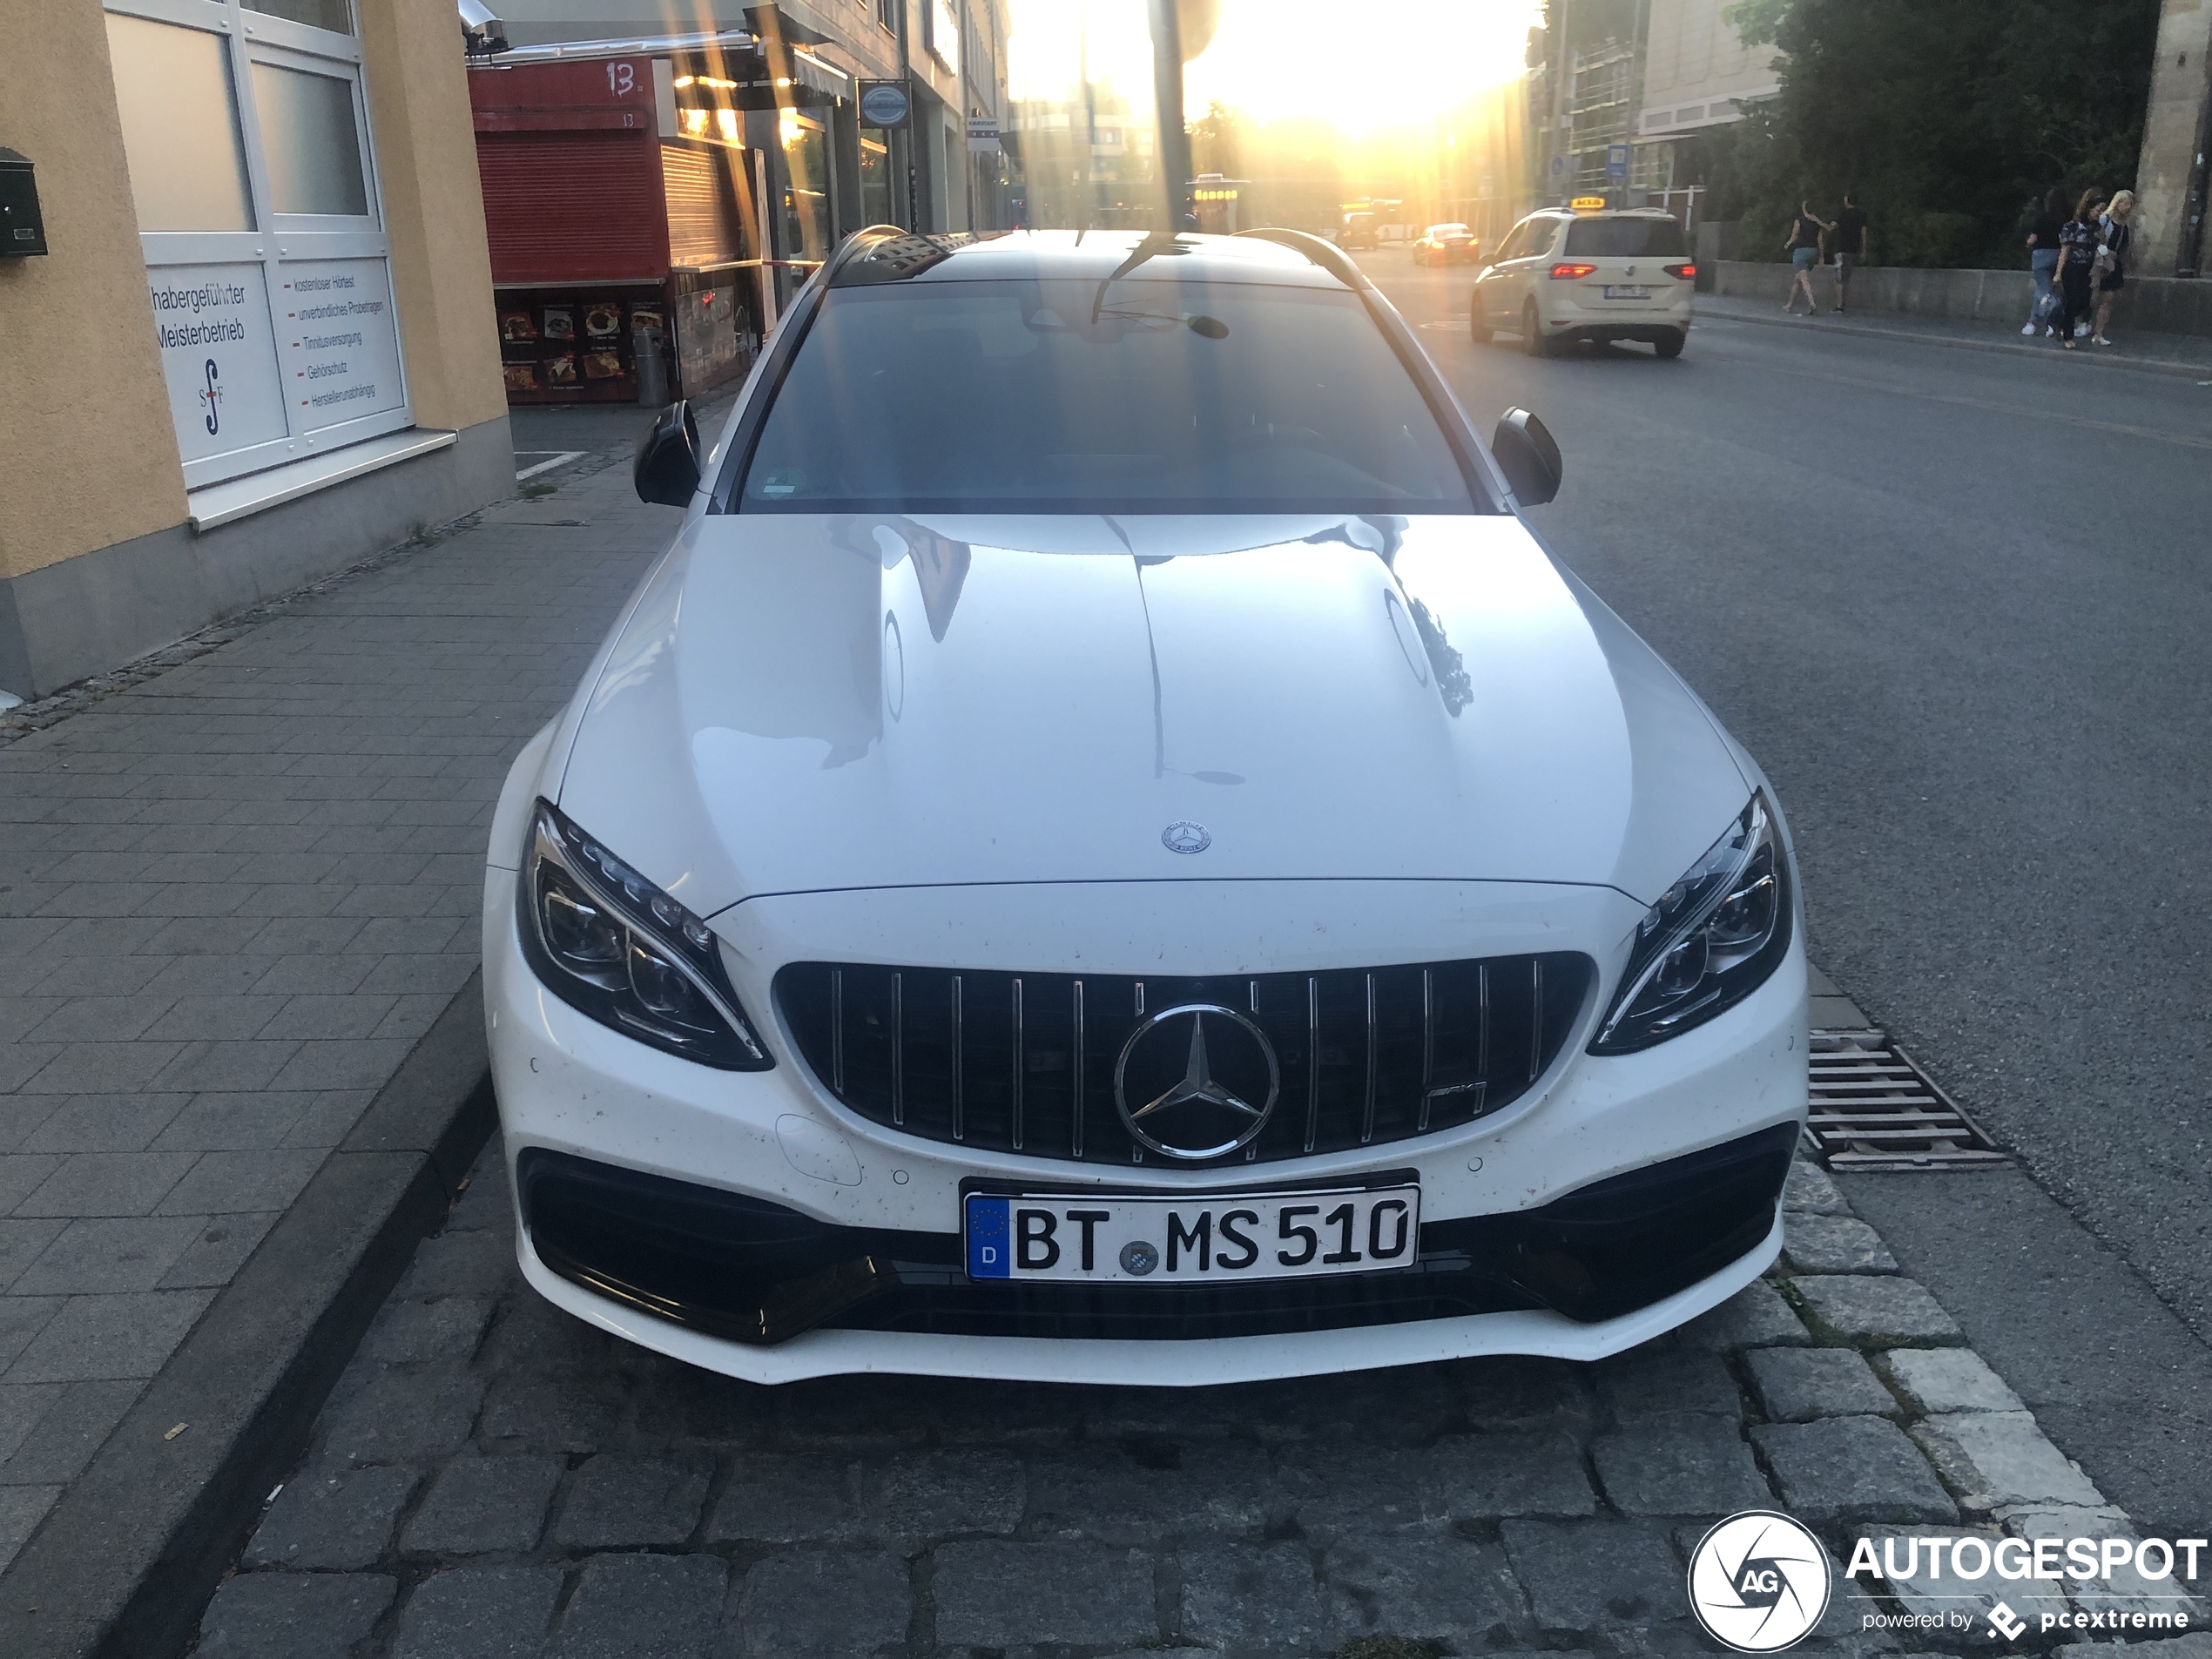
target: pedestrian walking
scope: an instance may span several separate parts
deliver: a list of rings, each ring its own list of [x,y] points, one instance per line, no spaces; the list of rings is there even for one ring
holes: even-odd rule
[[[2066,219],[2065,203],[2058,188],[2054,186],[2046,193],[2040,204],[2031,204],[2033,212],[2027,245],[2030,252],[2034,297],[2030,317],[2020,332],[2033,338],[2048,327],[2056,300],[2053,279],[2060,256],[2060,233]]]
[[[2093,270],[2096,286],[2094,325],[2091,336],[2092,343],[2109,347],[2114,343],[2106,332],[2116,296],[2124,286],[2132,239],[2132,212],[2136,199],[2132,191],[2124,189],[2117,192],[2098,223],[2103,238]]]
[[[1812,212],[1809,199],[1801,201],[1800,213],[1795,218],[1784,249],[1791,255],[1794,271],[1790,291],[1783,309],[1791,314],[1798,291],[1804,292],[1808,318],[1817,312],[1817,307],[1811,284],[1811,271],[1820,260],[1823,237],[1831,226]]]
[[[1853,270],[1866,259],[1868,245],[1868,219],[1855,200],[1855,193],[1848,192],[1843,197],[1844,206],[1828,231],[1827,246],[1834,269],[1835,288],[1834,312],[1840,314],[1845,312],[1849,285]]]
[[[2082,192],[2073,217],[2061,226],[2060,236],[2060,256],[2054,274],[2058,302],[2054,329],[2065,349],[2075,349],[2078,327],[2085,333],[2092,300],[2092,273],[2103,233],[2099,220],[2101,193],[2094,189]]]

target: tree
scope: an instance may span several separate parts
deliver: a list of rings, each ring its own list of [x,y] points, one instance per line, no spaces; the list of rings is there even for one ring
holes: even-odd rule
[[[1740,0],[1723,15],[1749,44],[1773,44],[1783,51],[1779,95],[1737,125],[1710,135],[1683,158],[1712,191],[1711,216],[1743,219],[1747,252],[1767,254],[1802,194],[1831,212],[1845,189],[1855,189],[1871,221],[1875,257],[1884,262],[1932,266],[2026,263],[2019,232],[2024,203],[2056,185],[2069,194],[2091,184],[2113,190],[2131,180],[2140,145],[2157,28],[2158,0]]]

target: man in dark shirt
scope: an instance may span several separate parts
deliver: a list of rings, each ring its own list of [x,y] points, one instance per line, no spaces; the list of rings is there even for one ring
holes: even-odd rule
[[[1855,201],[1855,194],[1848,192],[1844,197],[1844,206],[1826,236],[1827,250],[1835,267],[1836,297],[1833,309],[1838,313],[1844,312],[1850,279],[1854,267],[1867,257],[1868,219]]]

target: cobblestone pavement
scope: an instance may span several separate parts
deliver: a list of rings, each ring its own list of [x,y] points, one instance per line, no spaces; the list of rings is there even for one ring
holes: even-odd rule
[[[446,538],[160,655],[155,667],[15,711],[0,745],[0,1568],[8,1561],[475,968],[484,832],[509,757],[564,700],[619,603],[678,516],[635,501],[625,469],[610,468],[542,501],[504,503]]]
[[[1188,1392],[850,1377],[765,1389],[700,1372],[605,1336],[548,1305],[518,1279],[507,1187],[494,1146],[440,1235],[425,1243],[321,1416],[308,1459],[286,1482],[203,1618],[200,1659],[509,1659],[611,1656],[1091,1654],[1184,1646],[1240,1654],[1319,1655],[1383,1635],[1434,1646],[1368,1647],[1369,1654],[1580,1647],[1601,1652],[1714,1651],[1689,1623],[1684,1554],[1712,1519],[1750,1507],[1783,1507],[1845,1551],[1858,1533],[1907,1523],[2026,1535],[2126,1527],[1919,1286],[1896,1276],[1887,1252],[1817,1167],[1792,1175],[1785,1268],[1671,1338],[1602,1365],[1498,1359]],[[1815,1645],[1887,1648],[1862,1631],[1866,1596],[1840,1588]],[[1886,1610],[1930,1610],[1929,1586],[1905,1587]]]

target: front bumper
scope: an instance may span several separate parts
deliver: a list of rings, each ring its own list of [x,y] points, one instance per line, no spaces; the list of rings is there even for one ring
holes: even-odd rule
[[[1526,1097],[1494,1116],[1415,1139],[1254,1170],[1116,1170],[920,1141],[849,1114],[814,1082],[775,1019],[767,986],[780,961],[810,952],[912,959],[900,941],[927,935],[978,967],[1042,961],[1077,914],[1069,894],[1021,888],[803,896],[752,901],[720,922],[734,982],[779,1056],[769,1073],[718,1073],[644,1048],[586,1018],[544,991],[519,954],[511,871],[487,873],[485,985],[494,1072],[517,1197],[524,1275],[548,1298],[606,1330],[692,1363],[759,1382],[855,1371],[1174,1384],[1326,1372],[1493,1352],[1594,1358],[1643,1342],[1723,1299],[1770,1264],[1780,1247],[1776,1201],[1804,1101],[1804,968],[1799,945],[1766,986],[1724,1017],[1644,1054],[1597,1061],[1580,1051],[1611,987],[1602,982],[1561,1059]],[[1409,1173],[1423,1186],[1422,1261],[1406,1274],[1232,1287],[1145,1287],[1116,1294],[969,1285],[957,1256],[960,1190],[969,1180],[1204,1192],[1312,1179],[1365,1179]],[[1388,884],[1170,884],[1157,896],[1126,885],[1111,896],[1116,924],[1136,936],[1239,940],[1255,958],[1267,948],[1258,930],[1293,914],[1350,961],[1440,954],[1422,934],[1543,927],[1578,943],[1627,933],[1642,908],[1608,891],[1424,888],[1419,912],[1393,904]]]

